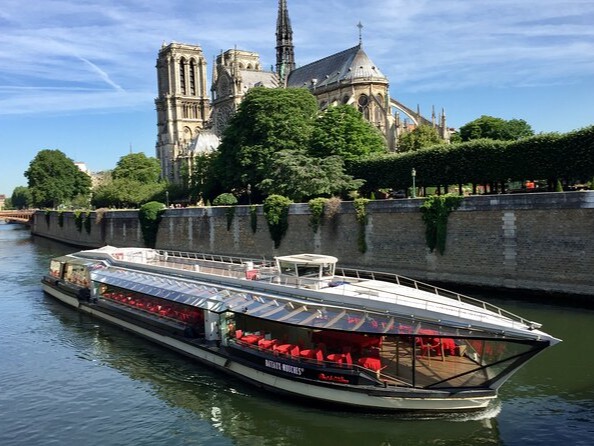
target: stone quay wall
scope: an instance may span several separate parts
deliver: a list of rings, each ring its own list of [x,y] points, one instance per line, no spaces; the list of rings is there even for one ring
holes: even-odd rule
[[[293,253],[321,253],[338,257],[340,265],[361,269],[391,272],[428,282],[459,285],[580,295],[594,298],[594,190],[562,193],[536,193],[466,197],[459,208],[449,215],[446,247],[443,255],[428,250],[425,240],[425,228],[419,208],[423,199],[379,200],[370,202],[367,207],[368,221],[365,230],[367,249],[365,253],[360,253],[358,241],[359,228],[352,202],[342,202],[339,211],[315,233],[310,225],[311,213],[307,204],[293,204],[290,209],[288,230],[278,249],[274,247],[261,206],[257,210],[257,229],[253,232],[249,206],[237,206],[229,228],[225,207],[202,207],[165,210],[159,228],[156,247],[160,249],[265,258]],[[43,211],[35,213],[32,229],[33,234],[84,247],[115,246],[143,246],[137,211],[109,211],[93,214],[89,232],[77,229],[73,212],[63,212],[61,227],[58,212],[51,212],[48,219]]]

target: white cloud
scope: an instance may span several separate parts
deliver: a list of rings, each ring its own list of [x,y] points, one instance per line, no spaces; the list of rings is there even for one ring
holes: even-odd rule
[[[363,22],[363,42],[369,55],[397,88],[415,91],[489,85],[559,84],[594,75],[594,32],[590,24],[594,21],[594,3],[584,0],[500,0],[496,1],[362,0],[298,1],[288,1],[294,32],[297,61],[301,65],[354,45],[358,42],[357,22]],[[4,29],[0,39],[0,81],[2,106],[21,105],[14,112],[47,110],[42,101],[64,101],[57,108],[124,108],[152,102],[156,89],[155,61],[161,42],[175,41],[201,44],[209,65],[220,50],[236,47],[260,52],[264,67],[274,64],[276,2],[268,0],[182,1],[44,0],[35,8],[23,8],[21,0],[5,0],[0,7],[0,18]],[[69,88],[68,96],[60,93],[38,90],[47,87]],[[79,105],[90,100],[88,89],[92,89],[93,106]]]

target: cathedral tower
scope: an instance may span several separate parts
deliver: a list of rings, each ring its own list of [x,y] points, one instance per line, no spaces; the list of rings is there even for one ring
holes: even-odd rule
[[[293,39],[293,33],[289,17],[286,0],[279,0],[279,1],[276,36],[276,72],[278,75],[282,85],[291,71],[295,69],[295,63]]]
[[[155,100],[157,115],[158,137],[156,147],[156,156],[161,161],[162,177],[172,183],[182,183],[182,176],[184,159],[188,156],[189,144],[200,132],[205,126],[209,118],[210,110],[207,83],[206,61],[204,57],[200,46],[175,43],[163,46],[159,52],[157,60],[158,96]]]

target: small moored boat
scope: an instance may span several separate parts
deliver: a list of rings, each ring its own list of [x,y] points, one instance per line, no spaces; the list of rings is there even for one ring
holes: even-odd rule
[[[457,411],[483,409],[494,399],[500,386],[528,360],[559,340],[540,330],[540,325],[485,302],[392,274],[337,268],[336,257],[314,254],[279,256],[270,261],[137,248],[108,247],[82,251],[51,260],[48,274],[42,280],[44,291],[67,304],[267,390],[320,402],[369,411]]]

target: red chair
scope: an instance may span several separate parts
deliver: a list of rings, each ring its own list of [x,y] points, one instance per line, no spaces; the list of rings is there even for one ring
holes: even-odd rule
[[[329,354],[327,357],[328,361],[330,361],[340,364],[344,363],[343,362],[343,354]]]
[[[243,331],[238,329],[238,330],[235,331],[235,338],[237,339],[241,339],[243,336]]]
[[[290,350],[290,352],[289,352],[292,357],[297,357],[297,359],[300,355],[300,350],[298,346],[293,346]]]
[[[293,346],[292,344],[281,344],[283,345],[274,346],[274,352],[281,354],[288,354],[288,353]]]
[[[300,357],[308,359],[315,359],[316,355],[316,351],[312,349],[305,349],[300,351]]]
[[[352,365],[352,358],[350,352],[346,352],[348,353],[344,354],[344,359],[347,365]]]
[[[324,361],[324,354],[322,350],[323,349],[317,349],[315,353],[315,357],[317,361],[322,362]]]

